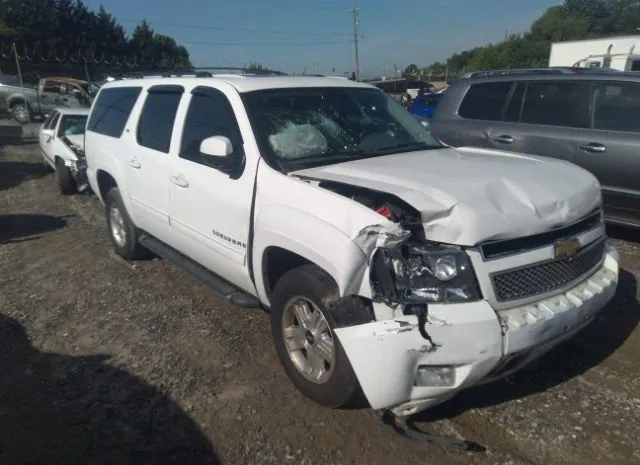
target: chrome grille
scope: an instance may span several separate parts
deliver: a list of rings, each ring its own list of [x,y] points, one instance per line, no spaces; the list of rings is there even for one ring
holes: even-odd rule
[[[602,238],[584,248],[571,258],[554,259],[519,268],[500,271],[492,274],[491,278],[496,298],[500,302],[515,300],[543,294],[556,290],[568,284],[586,274],[601,262],[606,244],[606,238]]]

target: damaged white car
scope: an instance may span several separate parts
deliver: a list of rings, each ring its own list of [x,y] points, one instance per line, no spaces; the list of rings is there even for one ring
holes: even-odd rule
[[[86,178],[86,161],[84,155],[84,132],[89,112],[89,108],[57,108],[46,119],[39,131],[39,143],[42,156],[46,165],[55,170],[58,186],[61,194],[68,195],[85,191],[88,186]]]
[[[599,183],[590,173],[567,162],[475,148],[445,149],[416,119],[382,91],[365,84],[328,78],[220,76],[216,77],[121,80],[105,84],[98,95],[87,126],[86,143],[89,183],[105,204],[108,227],[116,252],[132,260],[146,247],[173,261],[238,305],[268,307],[277,352],[290,379],[310,399],[332,408],[348,404],[360,387],[373,408],[404,417],[449,399],[463,389],[509,375],[583,327],[614,295],[618,278],[618,255],[605,236]]]

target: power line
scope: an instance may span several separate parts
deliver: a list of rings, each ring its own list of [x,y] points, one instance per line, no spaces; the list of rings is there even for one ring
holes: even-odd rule
[[[245,46],[250,47],[261,46],[270,47],[268,46],[276,47],[299,46],[331,45],[339,45],[352,42],[350,40],[346,41],[328,41],[324,42],[320,41],[306,42],[220,42],[214,41],[192,42],[185,42],[180,44],[186,46],[197,45],[209,45],[232,46]]]
[[[293,31],[272,30],[254,29],[240,28],[225,26],[201,25],[173,23],[169,23],[150,21],[146,21],[151,25],[169,27],[208,30],[233,31],[238,32],[247,32],[261,34],[290,35],[317,36],[349,36],[352,34],[334,32],[320,33],[312,33],[305,31],[301,31],[297,32]],[[132,20],[118,20],[119,22],[140,24],[142,20]]]

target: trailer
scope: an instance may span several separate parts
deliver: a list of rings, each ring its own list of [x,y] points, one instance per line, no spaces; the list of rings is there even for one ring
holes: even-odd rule
[[[630,36],[623,36],[552,43],[549,61],[549,67],[562,67],[601,68],[622,71],[640,71],[640,34]]]

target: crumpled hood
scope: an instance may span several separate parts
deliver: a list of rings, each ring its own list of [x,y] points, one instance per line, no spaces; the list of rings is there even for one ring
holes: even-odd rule
[[[434,241],[469,246],[485,241],[527,236],[575,221],[592,211],[601,204],[600,186],[596,178],[585,170],[567,162],[546,158],[493,150],[463,147],[455,149],[447,148],[377,157],[293,172],[291,175],[343,183],[388,193],[398,197],[420,211],[427,239]]]
[[[65,136],[72,144],[81,149],[84,149],[84,134],[74,134],[76,135],[71,135]]]

